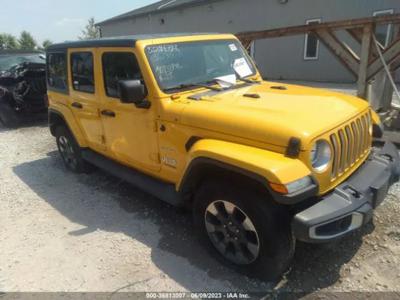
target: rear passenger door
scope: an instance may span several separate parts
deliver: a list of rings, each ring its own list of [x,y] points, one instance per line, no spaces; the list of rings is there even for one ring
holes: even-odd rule
[[[73,49],[69,51],[70,84],[71,83],[69,104],[78,123],[85,135],[89,145],[95,150],[105,150],[105,145],[103,129],[99,112],[100,100],[97,82],[99,78],[98,66],[94,64],[96,57],[96,50],[92,49]]]
[[[102,67],[102,96],[104,100],[102,101],[101,114],[105,135],[107,149],[113,156],[116,160],[140,170],[159,171],[160,165],[158,150],[158,136],[155,127],[156,114],[155,116],[156,105],[153,104],[150,109],[142,109],[138,108],[133,104],[121,103],[118,82],[122,80],[140,80],[145,84],[139,64],[135,54],[131,48],[124,50],[111,48],[100,50],[99,55]]]

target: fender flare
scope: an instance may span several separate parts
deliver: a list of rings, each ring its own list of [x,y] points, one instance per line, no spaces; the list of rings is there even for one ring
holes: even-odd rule
[[[301,178],[311,175],[310,171],[300,160],[286,157],[284,154],[273,152],[266,150],[228,142],[216,140],[203,139],[196,142],[191,148],[188,153],[189,157],[188,163],[183,175],[177,186],[178,191],[185,195],[193,188],[193,185],[198,179],[199,168],[212,167],[235,173],[246,177],[256,182],[268,190],[275,200],[280,203],[291,204],[306,199],[295,194],[293,198],[277,194],[271,189],[268,183],[275,183],[286,184]],[[308,198],[318,192],[318,185],[307,193]]]
[[[62,124],[64,124],[69,130],[73,135],[79,146],[83,148],[87,147],[86,139],[85,139],[83,134],[77,123],[75,121],[74,117],[70,111],[66,112],[71,115],[69,115],[68,119],[73,120],[72,122],[68,122],[64,114],[65,112],[63,113],[58,110],[53,108],[49,108],[48,111],[49,127],[52,135],[54,136],[54,131],[56,127],[56,125],[60,123],[59,119],[60,120],[62,120]]]

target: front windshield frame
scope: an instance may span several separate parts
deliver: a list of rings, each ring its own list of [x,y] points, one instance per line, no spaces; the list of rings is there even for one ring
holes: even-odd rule
[[[14,67],[26,62],[29,63],[40,63],[44,64],[46,63],[45,56],[43,53],[3,53],[5,54],[0,54],[0,60],[8,60],[13,61],[15,62],[8,63],[4,63],[4,67],[2,67],[2,63],[0,61],[0,72],[3,72],[11,70]],[[22,60],[18,61],[17,62],[18,58],[22,58]]]
[[[156,80],[158,87],[163,93],[168,94],[175,94],[178,92],[184,92],[190,90],[202,88],[201,87],[194,85],[191,87],[188,86],[184,88],[177,89],[172,91],[170,87],[164,87],[159,77],[155,71],[156,70],[156,66],[152,60],[149,56],[148,49],[155,46],[167,46],[179,44],[200,44],[210,42],[220,42],[218,43],[225,42],[229,47],[229,44],[233,43],[240,48],[246,60],[249,64],[251,70],[251,74],[250,74],[241,78],[244,79],[253,77],[259,73],[254,62],[246,50],[242,45],[237,39],[209,39],[205,40],[174,42],[151,44],[145,46],[144,51],[147,59],[151,68],[153,75]]]

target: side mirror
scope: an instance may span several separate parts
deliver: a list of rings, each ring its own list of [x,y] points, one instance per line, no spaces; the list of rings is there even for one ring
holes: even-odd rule
[[[141,82],[140,80],[125,80],[119,82],[120,97],[121,103],[131,103],[135,104],[139,108],[144,108],[146,109],[151,107],[151,103],[145,99],[147,95],[145,86]]]

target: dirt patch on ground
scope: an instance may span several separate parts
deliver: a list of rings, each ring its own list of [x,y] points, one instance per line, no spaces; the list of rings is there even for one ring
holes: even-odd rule
[[[320,291],[400,291],[400,184],[395,184],[383,205],[377,210],[374,222],[348,237],[336,243],[325,245],[314,245],[298,244],[292,271],[278,284],[267,283],[241,276],[227,269],[210,257],[199,245],[193,234],[190,215],[183,213],[100,171],[87,175],[75,175],[66,171],[56,151],[56,145],[45,124],[27,124],[27,127],[16,130],[0,129],[0,240],[1,244],[0,261],[0,291],[74,291],[86,292],[141,291],[239,291],[266,292],[272,289],[283,291],[300,291],[308,294]]]

